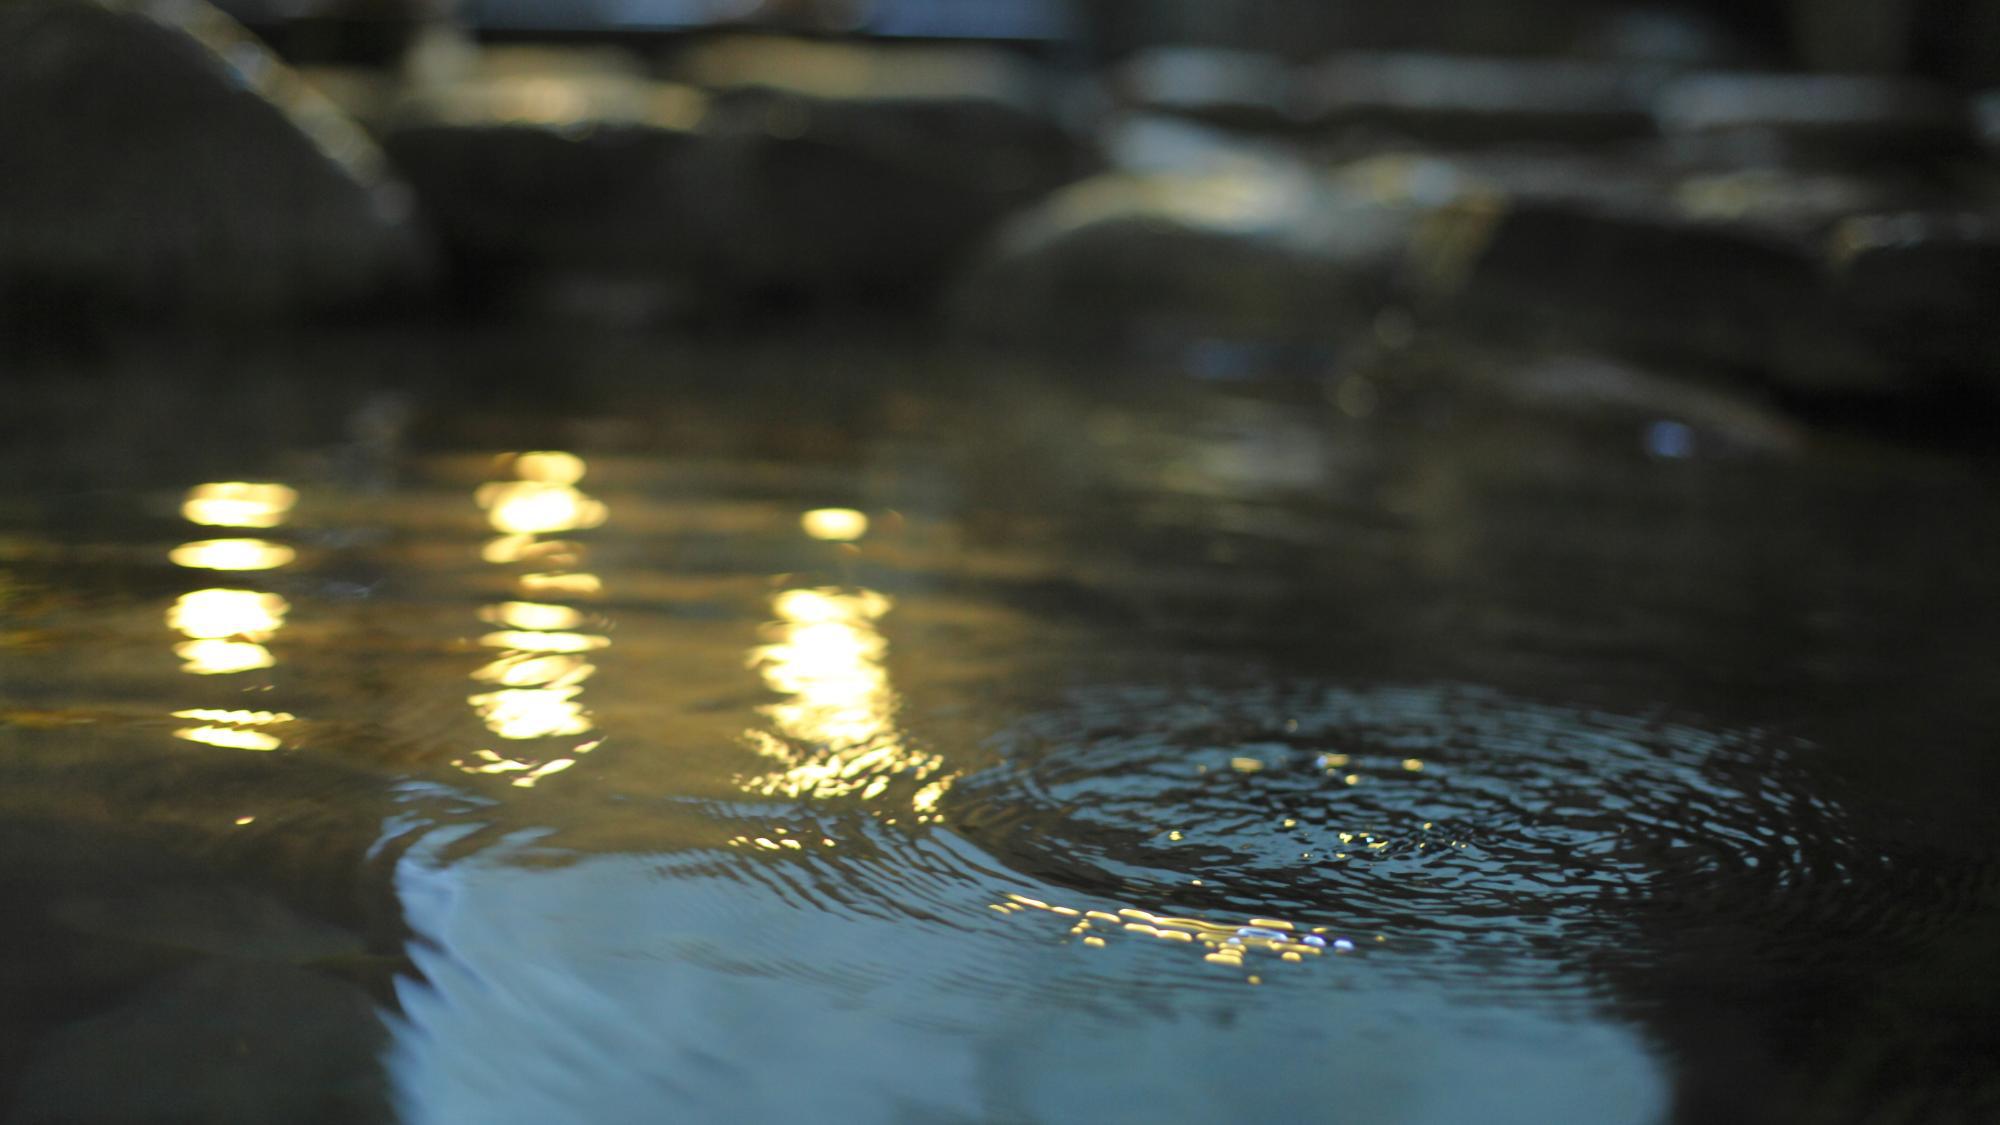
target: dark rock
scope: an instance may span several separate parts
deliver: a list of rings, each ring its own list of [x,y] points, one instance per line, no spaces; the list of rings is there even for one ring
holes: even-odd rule
[[[690,270],[697,244],[684,187],[707,105],[699,91],[618,73],[551,66],[540,72],[515,61],[409,95],[385,136],[385,147],[412,184],[455,261],[462,286],[479,291],[504,291],[569,276],[605,277],[678,284]]]
[[[1452,302],[1459,313],[1489,328],[1559,344],[1580,343],[1626,355],[1701,365],[1776,385],[1790,392],[1820,397],[1922,393],[1936,375],[1857,321],[1837,298],[1821,256],[1826,233],[1849,211],[1877,200],[1863,184],[1771,174],[1618,182],[1574,169],[1568,191],[1538,191],[1518,178],[1489,198],[1457,252],[1471,262]]]
[[[1130,59],[1118,70],[1113,84],[1121,102],[1143,112],[1165,113],[1232,128],[1269,132],[1292,129],[1297,123],[1294,68],[1276,56],[1224,48],[1153,48]]]
[[[1186,170],[1112,173],[1072,186],[1009,225],[990,254],[956,295],[959,323],[977,333],[1087,346],[1178,348],[1217,340],[1327,341],[1365,324],[1383,299],[1408,238],[1414,212],[1385,204],[1351,185],[1329,180],[1297,164],[1224,149],[1195,147]]]
[[[1301,62],[1337,50],[1440,50],[1471,53],[1553,54],[1567,49],[1579,25],[1598,5],[1572,0],[1404,0],[1396,4],[1372,0],[1259,0],[1253,3],[1219,3],[1214,0],[1083,0],[1084,18],[1091,38],[1105,52],[1119,56],[1138,48],[1166,44],[1213,46],[1268,52]]]
[[[1646,136],[1653,132],[1648,100],[1659,78],[1655,72],[1620,64],[1561,59],[1539,60],[1418,53],[1352,53],[1330,57],[1309,79],[1304,97],[1309,117],[1327,128],[1341,130],[1367,129],[1394,136],[1447,145],[1481,145],[1514,142],[1599,143]]]
[[[1828,242],[1834,292],[1844,319],[1866,331],[1879,347],[1913,365],[1927,366],[1943,374],[1984,381],[1984,393],[1990,396],[1997,390],[1992,373],[2000,368],[2000,220],[1991,214],[1906,212],[1857,216],[1842,220],[1832,230]]]
[[[377,1058],[387,1040],[384,1026],[370,997],[358,988],[306,970],[269,962],[220,961],[196,965],[166,978],[121,1007],[71,1024],[46,1038],[20,1078],[10,1121],[24,1123],[120,1122],[125,1123],[344,1123],[387,1118],[386,1084]]]
[[[1739,73],[1691,73],[1661,88],[1654,112],[1672,154],[1696,163],[1886,165],[1912,159],[1950,155],[1970,148],[1969,116],[1963,104],[1952,94],[1916,79],[1869,75],[1815,74]]]
[[[425,260],[405,189],[388,175],[380,153],[360,129],[227,18],[197,0],[174,3],[95,3],[88,0],[24,0],[0,7],[0,150],[8,154],[8,171],[0,177],[0,309],[30,325],[49,313],[138,313],[205,319],[297,314],[378,300],[422,278]]]
[[[1756,61],[1756,52],[1729,30],[1696,11],[1683,8],[1637,7],[1611,7],[1587,14],[1579,22],[1578,31],[1568,53],[1585,58],[1665,66],[1680,69],[1722,69],[1748,66]]]
[[[1972,101],[1973,120],[1979,141],[1990,155],[2000,156],[2000,90],[1990,90],[1978,94]]]
[[[775,41],[724,41],[683,59],[681,73],[715,91],[715,107],[685,187],[694,224],[702,233],[703,277],[740,290],[830,298],[924,291],[970,253],[1003,216],[1078,176],[1088,165],[1086,153],[1057,117],[1056,93],[1039,74],[1012,57],[971,49],[867,47]]]

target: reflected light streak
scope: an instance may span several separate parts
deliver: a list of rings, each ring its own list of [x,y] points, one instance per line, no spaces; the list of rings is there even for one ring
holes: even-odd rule
[[[518,601],[483,607],[480,613],[481,618],[491,623],[507,625],[515,629],[545,631],[574,629],[583,623],[585,615],[572,607],[539,603]]]
[[[282,742],[270,734],[257,730],[217,726],[204,726],[175,730],[175,737],[223,748],[259,751],[271,751],[281,748]]]
[[[771,689],[790,698],[763,708],[780,736],[756,728],[745,733],[754,750],[783,764],[779,771],[744,779],[746,790],[766,795],[825,798],[853,795],[873,801],[897,778],[922,783],[911,803],[920,823],[935,820],[937,800],[951,783],[939,756],[907,747],[893,721],[899,702],[884,665],[887,643],[875,624],[893,605],[887,597],[871,590],[792,589],[773,598],[775,641],[752,650],[750,661]]]
[[[541,534],[597,527],[609,516],[606,506],[568,485],[528,481],[490,483],[479,488],[476,499],[487,511],[489,522],[497,531],[519,534]]]
[[[512,688],[470,696],[469,700],[491,731],[502,738],[520,740],[588,733],[593,727],[576,696],[582,690],[578,685],[552,688]]]
[[[211,588],[184,593],[167,612],[167,625],[186,636],[195,639],[241,638],[253,641],[264,640],[281,628],[290,605],[278,594],[250,590]]]
[[[580,697],[583,684],[597,669],[578,654],[609,646],[609,637],[576,631],[589,616],[572,606],[517,599],[481,607],[480,619],[504,627],[480,637],[482,646],[507,650],[471,673],[473,681],[499,687],[469,695],[466,700],[490,732],[503,739],[522,741],[587,734],[595,728]],[[568,570],[582,562],[585,548],[575,543],[541,536],[599,526],[609,517],[606,506],[572,487],[587,471],[583,459],[565,452],[541,451],[517,454],[503,463],[519,479],[482,484],[474,497],[500,535],[483,546],[482,559],[496,565],[526,563],[548,569],[518,576],[516,586],[525,595],[555,596],[599,593],[602,582],[594,575]],[[486,748],[452,764],[466,773],[510,776],[510,784],[524,788],[565,769],[599,744],[594,740],[568,748],[565,755],[544,761],[507,757]]]
[[[250,538],[199,540],[184,544],[172,550],[169,557],[177,565],[188,568],[233,571],[247,571],[271,569],[287,565],[295,559],[296,553],[292,548],[266,540]]]
[[[199,485],[189,490],[181,510],[184,517],[191,522],[204,525],[258,528],[270,528],[282,524],[299,497],[297,492],[288,486],[272,483],[216,482]]]
[[[818,540],[846,542],[861,538],[868,530],[870,521],[867,515],[857,510],[840,508],[828,508],[808,511],[801,516],[801,527],[808,536]]]
[[[294,721],[295,717],[291,713],[207,708],[195,708],[173,712],[173,717],[191,719],[212,723],[225,723],[241,726],[260,726]]]
[[[539,632],[523,630],[504,630],[487,634],[479,640],[485,647],[502,648],[522,652],[545,653],[578,653],[606,647],[610,642],[605,636],[568,632]]]
[[[1298,962],[1328,954],[1345,955],[1357,949],[1354,939],[1335,935],[1328,926],[1302,926],[1283,919],[1254,917],[1239,923],[1170,915],[1130,907],[1113,911],[1056,905],[1018,893],[1010,893],[989,908],[1003,915],[1039,911],[1070,919],[1067,935],[1092,948],[1104,947],[1109,939],[1141,937],[1182,945],[1202,953],[1203,961],[1231,969],[1241,969],[1249,957],[1273,957],[1282,962]],[[1246,978],[1250,984],[1262,983],[1255,975]],[[1374,940],[1379,943],[1385,940],[1380,934]]]
[[[573,485],[585,475],[586,463],[582,458],[570,453],[558,451],[533,451],[522,453],[515,457],[512,467],[516,475],[523,480],[553,485]]]
[[[233,673],[271,667],[276,662],[268,649],[258,643],[215,639],[200,639],[176,644],[173,650],[185,663],[183,671],[193,674],[205,675]]]
[[[563,687],[579,684],[595,672],[595,666],[575,655],[533,655],[514,653],[498,658],[471,673],[474,680],[509,687],[527,687],[536,686]]]

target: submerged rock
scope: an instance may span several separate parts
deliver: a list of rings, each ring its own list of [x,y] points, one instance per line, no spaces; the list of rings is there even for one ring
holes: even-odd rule
[[[203,963],[171,975],[122,1006],[75,1022],[45,1038],[19,1079],[10,1121],[31,1125],[82,1122],[161,1123],[345,1123],[386,1118],[386,1088],[377,1059],[387,1035],[375,1005],[363,990],[303,969],[253,960]]]
[[[1653,130],[1647,101],[1658,78],[1651,72],[1622,64],[1574,60],[1541,60],[1402,52],[1351,52],[1330,57],[1310,78],[1304,98],[1308,115],[1319,125],[1334,130],[1365,130],[1439,144],[1470,145],[1539,141],[1589,144],[1646,136]]]
[[[0,308],[19,321],[91,309],[204,319],[295,314],[379,300],[422,279],[425,255],[405,189],[388,174],[380,153],[360,129],[227,17],[197,0],[173,3],[24,0],[0,7],[0,149],[10,156],[0,183]]]
[[[183,885],[150,886],[125,895],[74,897],[55,904],[56,919],[83,934],[198,953],[300,964],[360,955],[364,946],[359,936],[299,914],[278,901],[230,886]]]

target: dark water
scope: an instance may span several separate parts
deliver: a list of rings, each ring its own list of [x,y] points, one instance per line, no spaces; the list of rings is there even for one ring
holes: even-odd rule
[[[1884,447],[1648,384],[1577,380],[1577,367],[1427,355],[1217,384],[1166,370],[1053,369],[860,345],[682,348],[526,337],[386,340],[20,364],[10,376],[0,466],[0,1075],[7,1121],[1580,1121],[1970,1121],[2000,1119],[2000,848],[1994,841],[1998,492],[1982,459]]]

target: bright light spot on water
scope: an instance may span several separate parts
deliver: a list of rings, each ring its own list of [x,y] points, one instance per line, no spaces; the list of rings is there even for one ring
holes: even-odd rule
[[[471,696],[469,700],[490,730],[502,738],[520,740],[587,733],[592,729],[592,723],[575,697],[581,689],[575,686],[555,688],[509,689]]]
[[[559,485],[573,485],[584,476],[587,468],[585,461],[576,455],[559,451],[533,451],[520,454],[514,459],[512,467],[516,475],[522,480]]]
[[[235,571],[265,570],[283,566],[295,560],[296,553],[292,548],[265,540],[250,538],[201,540],[184,544],[172,550],[169,557],[177,565],[189,568]]]
[[[256,726],[295,721],[295,716],[289,713],[281,712],[195,708],[173,712],[173,717],[191,719],[213,723],[225,723],[241,726]]]
[[[174,646],[174,651],[185,663],[183,671],[193,674],[226,674],[270,667],[276,662],[270,652],[262,645],[250,642],[205,639],[185,642]]]
[[[176,729],[175,737],[223,748],[257,751],[272,751],[280,748],[283,744],[278,738],[261,731],[232,727],[212,726]]]
[[[527,481],[489,483],[481,487],[476,496],[477,502],[487,510],[489,522],[497,531],[519,534],[541,534],[597,527],[608,518],[608,508],[569,485]]]
[[[525,654],[509,654],[481,667],[472,673],[472,679],[482,682],[498,684],[505,687],[565,687],[582,682],[595,672],[595,666],[575,655],[560,655],[532,656]]]
[[[854,795],[867,802],[881,796],[895,777],[922,783],[911,799],[913,810],[928,821],[953,778],[932,776],[943,766],[941,757],[905,746],[893,718],[901,702],[891,686],[884,661],[888,646],[876,623],[893,607],[889,598],[873,590],[789,589],[775,596],[772,605],[778,619],[770,626],[772,642],[752,649],[749,659],[769,688],[789,698],[761,709],[781,737],[757,728],[744,733],[755,751],[784,764],[780,771],[746,778],[744,788],[765,795],[828,797]]]
[[[549,631],[573,629],[583,623],[585,615],[572,607],[540,603],[515,601],[484,607],[481,611],[481,618],[489,622],[507,625],[515,629]]]
[[[290,605],[277,594],[247,590],[212,588],[189,592],[180,596],[166,614],[167,625],[186,636],[198,639],[240,637],[251,640],[263,640],[281,628]]]
[[[808,511],[801,516],[801,525],[805,533],[815,539],[830,541],[851,541],[861,538],[869,530],[869,517],[858,510],[839,508],[827,508]]]
[[[1257,772],[1265,768],[1265,764],[1257,758],[1240,756],[1231,758],[1230,764],[1233,770],[1246,773]]]
[[[1413,758],[1403,759],[1402,766],[1403,769],[1410,772],[1420,772],[1425,768],[1425,764],[1421,759]]]
[[[606,647],[610,643],[608,638],[599,635],[568,632],[539,632],[523,630],[507,630],[490,633],[481,637],[480,643],[486,647],[502,648],[525,652],[552,653],[578,653]]]
[[[602,581],[598,576],[588,573],[531,573],[522,575],[517,584],[523,593],[541,595],[594,595],[602,592]]]
[[[280,525],[297,500],[296,491],[282,484],[233,482],[218,482],[199,485],[190,490],[182,506],[182,516],[194,523],[215,526],[266,528]]]

